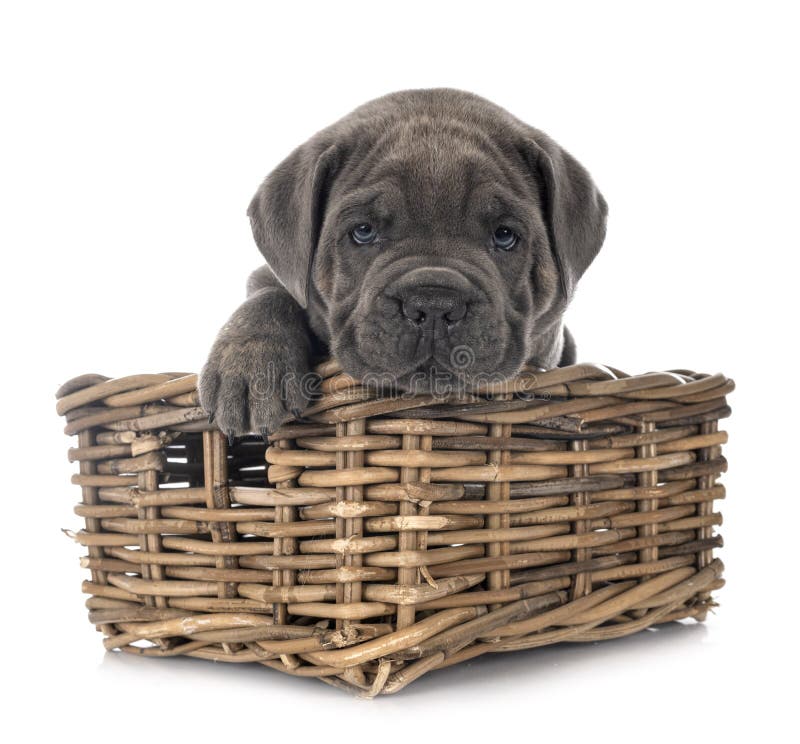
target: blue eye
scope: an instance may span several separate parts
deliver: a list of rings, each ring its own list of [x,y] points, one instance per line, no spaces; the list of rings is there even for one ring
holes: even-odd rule
[[[350,235],[354,242],[360,245],[372,244],[377,238],[377,231],[373,225],[369,223],[362,223],[359,224],[351,230]]]
[[[509,251],[513,249],[517,243],[519,238],[518,235],[509,228],[505,226],[499,226],[494,232],[492,237],[494,246],[498,249],[505,251]]]

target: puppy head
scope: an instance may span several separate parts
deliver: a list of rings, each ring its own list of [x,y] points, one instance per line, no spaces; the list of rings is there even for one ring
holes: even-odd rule
[[[586,170],[550,138],[482,98],[461,91],[436,89],[398,92],[365,104],[294,151],[263,183],[248,209],[256,242],[279,280],[308,312],[311,325],[351,375],[368,380],[390,381],[401,389],[429,390],[435,385],[511,377],[529,360],[547,368],[558,363],[562,333],[561,318],[579,279],[599,251],[605,235],[606,204]]]

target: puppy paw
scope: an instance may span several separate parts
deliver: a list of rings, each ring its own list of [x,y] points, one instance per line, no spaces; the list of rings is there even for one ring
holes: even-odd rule
[[[200,374],[198,385],[200,402],[218,428],[230,437],[254,433],[265,435],[273,432],[283,423],[299,416],[308,404],[317,380],[310,372],[307,351],[304,344],[292,343],[293,339],[266,337],[243,337],[238,334],[227,336],[223,333],[218,337]]]

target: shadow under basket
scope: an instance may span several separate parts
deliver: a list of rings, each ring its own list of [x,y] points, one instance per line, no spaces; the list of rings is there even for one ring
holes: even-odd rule
[[[656,624],[688,618],[702,621],[714,603],[710,593],[723,585],[721,561],[712,554],[723,542],[714,529],[722,521],[713,504],[725,494],[717,479],[727,466],[720,449],[727,437],[717,423],[731,412],[724,397],[735,387],[724,375],[703,375],[684,370],[629,376],[612,368],[585,364],[545,371],[527,370],[516,380],[458,396],[381,396],[341,372],[335,361],[320,364],[321,393],[299,422],[288,423],[268,438],[244,436],[229,444],[198,405],[195,375],[151,374],[115,379],[86,374],[61,387],[57,407],[79,444],[68,455],[81,469],[72,479],[83,495],[74,513],[85,519],[85,528],[68,534],[87,549],[81,563],[92,575],[84,584],[90,621],[105,635],[105,648],[154,657],[185,655],[218,661],[258,663],[297,676],[312,677],[366,696],[396,692],[423,674],[488,653],[513,651],[565,641],[595,641],[628,635]]]

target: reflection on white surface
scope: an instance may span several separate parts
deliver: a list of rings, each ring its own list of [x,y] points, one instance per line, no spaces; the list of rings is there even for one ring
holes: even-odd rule
[[[452,697],[466,694],[491,695],[499,689],[524,688],[527,695],[536,695],[540,689],[579,684],[594,677],[600,667],[638,676],[643,662],[650,670],[666,657],[695,657],[699,666],[704,663],[698,651],[710,632],[704,623],[688,622],[666,624],[618,639],[588,643],[564,643],[511,653],[485,654],[470,661],[425,675],[394,696],[381,696],[376,704],[381,705],[390,700],[409,700],[423,696],[432,704],[440,704]],[[284,694],[315,695],[322,699],[347,700],[348,694],[314,679],[293,677],[261,665],[214,662],[186,657],[150,658],[119,652],[105,652],[98,673],[107,683],[119,682],[121,678],[145,676],[163,686],[197,685],[204,678],[218,685],[231,685],[272,692],[279,688]]]

